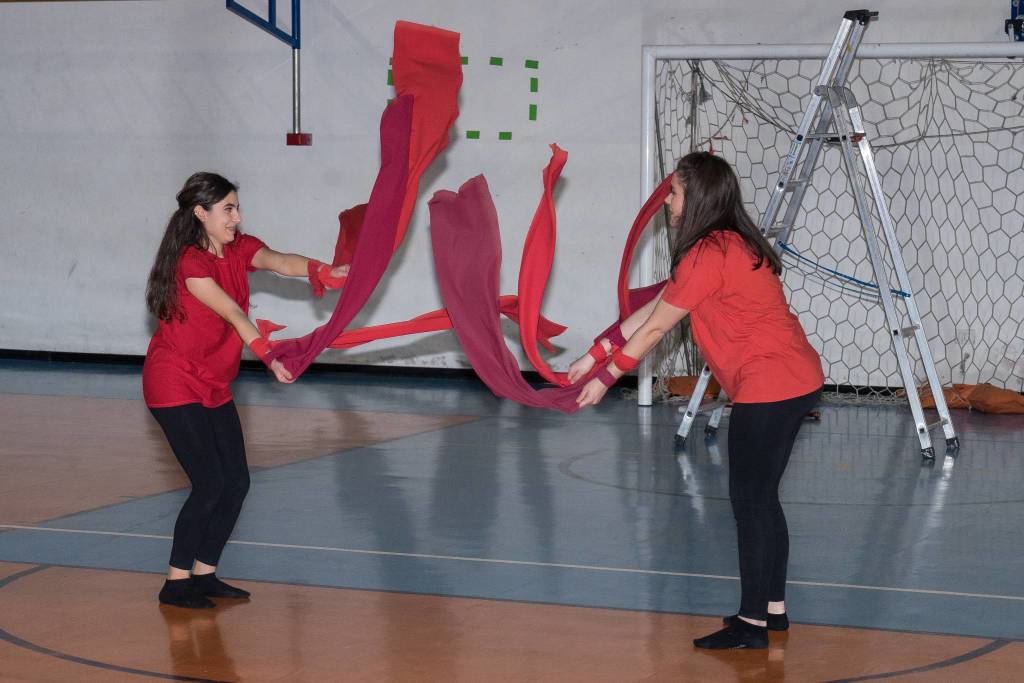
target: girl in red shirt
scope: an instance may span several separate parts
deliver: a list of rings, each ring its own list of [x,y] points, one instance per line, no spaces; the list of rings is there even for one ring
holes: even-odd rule
[[[611,362],[583,387],[577,402],[582,406],[598,404],[614,381],[633,368],[682,319],[690,314],[694,338],[712,371],[733,402],[728,433],[730,499],[737,527],[742,598],[738,614],[724,618],[725,628],[693,642],[697,647],[714,649],[767,647],[767,631],[788,629],[784,600],[789,540],[785,517],[778,496],[779,484],[803,418],[818,402],[824,380],[820,360],[786,301],[779,277],[782,262],[743,207],[739,185],[732,168],[722,159],[703,151],[683,156],[672,177],[672,192],[666,200],[672,227],[677,229],[673,246],[672,277],[659,296],[624,320],[609,338],[599,339],[588,353],[570,366],[569,378],[572,382],[586,375],[595,364],[614,352]]]
[[[264,361],[271,346],[247,317],[249,295],[247,273],[261,268],[288,276],[308,275],[314,287],[338,285],[349,266],[330,267],[303,256],[273,251],[257,238],[241,233],[237,187],[217,173],[193,173],[177,196],[178,207],[168,223],[149,278],[146,295],[148,308],[158,319],[158,327],[150,342],[143,369],[143,399],[163,430],[174,453],[189,478],[193,488],[177,517],[167,578],[158,598],[161,603],[193,608],[214,607],[209,597],[247,598],[249,593],[220,581],[214,574],[222,551],[235,524],[250,483],[241,426],[229,386],[238,373],[243,343]],[[276,359],[268,366],[278,380],[289,384],[294,379]]]

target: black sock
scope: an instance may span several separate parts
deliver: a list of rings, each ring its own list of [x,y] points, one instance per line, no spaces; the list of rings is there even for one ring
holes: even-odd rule
[[[174,606],[190,608],[211,608],[215,605],[201,594],[196,592],[195,585],[191,577],[182,579],[166,580],[159,594],[158,599],[160,603]]]
[[[165,599],[183,599],[187,597],[192,587],[192,582],[190,577],[179,579],[167,579],[164,584],[160,592],[160,600],[165,602]]]
[[[197,592],[201,595],[209,597],[236,598],[247,598],[251,596],[249,592],[226,583],[222,581],[213,573],[193,575]]]
[[[762,649],[768,646],[767,628],[755,625],[741,619],[737,620],[724,628],[707,636],[693,640],[693,644],[698,648],[711,649]]]

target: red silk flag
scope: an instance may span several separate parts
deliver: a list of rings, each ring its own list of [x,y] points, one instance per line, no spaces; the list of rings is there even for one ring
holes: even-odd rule
[[[390,103],[382,116],[381,129],[382,163],[366,211],[365,225],[355,248],[347,282],[328,321],[304,337],[281,342],[273,346],[268,358],[280,360],[296,379],[330,343],[336,339],[368,300],[390,261],[408,174],[408,144],[413,112],[413,97],[406,95],[397,98]]]
[[[446,309],[438,309],[415,317],[410,320],[365,327],[345,331],[329,344],[330,349],[344,349],[353,348],[376,340],[451,329],[452,325]],[[566,328],[541,316],[538,322],[537,341],[549,351],[555,350],[550,339],[563,333]],[[501,314],[518,324],[520,320],[518,297],[513,295],[504,295],[499,298],[499,308]],[[261,335],[268,338],[275,332],[287,328],[267,320],[260,319],[256,322]],[[270,344],[275,345],[289,341],[290,340],[272,340]]]
[[[395,88],[398,94],[412,94],[415,99],[414,117],[409,152],[409,180],[401,211],[394,247],[398,247],[404,237],[417,197],[419,181],[423,173],[432,161],[448,144],[450,127],[458,116],[457,99],[463,80],[458,33],[399,20],[395,25],[392,71]]]
[[[515,358],[506,346],[499,320],[498,295],[501,249],[496,212],[484,176],[476,176],[462,185],[457,193],[445,190],[437,191],[429,202],[433,252],[441,293],[458,339],[473,368],[488,387],[499,397],[508,398],[529,406],[555,409],[570,414],[579,410],[575,400],[590,375],[574,385],[551,388],[535,389],[526,382]]]
[[[520,325],[520,337],[525,353],[533,366],[546,381],[559,385],[569,384],[565,373],[555,373],[541,356],[537,347],[537,333],[541,305],[553,262],[556,239],[556,214],[552,195],[554,187],[567,160],[568,154],[556,145],[551,144],[552,158],[543,171],[543,193],[525,240],[518,281],[519,309],[522,319]]]
[[[664,203],[665,198],[671,193],[671,174],[658,185],[642,207],[631,227],[621,261],[618,282],[618,297],[620,316],[620,320],[624,320],[638,307],[643,305],[636,306],[632,300],[628,283],[630,266],[632,262],[635,250],[641,235],[653,217]],[[648,288],[642,288],[634,291],[638,293]],[[665,283],[658,283],[658,291],[660,287]]]

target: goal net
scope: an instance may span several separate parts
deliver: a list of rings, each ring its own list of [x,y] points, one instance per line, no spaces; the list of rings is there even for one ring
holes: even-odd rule
[[[1009,43],[971,48],[976,56],[963,56],[965,46],[915,45],[902,57],[898,46],[862,46],[846,82],[859,101],[939,378],[943,384],[987,382],[1020,391],[1024,388],[1024,68],[1020,59],[993,56],[1022,51]],[[775,57],[766,45],[763,55],[701,56],[688,47],[686,57],[671,57],[672,48],[656,48],[645,94],[653,100],[652,127],[645,150],[657,179],[671,172],[677,159],[691,150],[710,150],[728,160],[737,171],[748,209],[756,222],[764,211],[822,66],[826,46],[818,57]],[[854,200],[838,146],[825,144],[783,254],[783,281],[791,305],[822,358],[827,383],[839,393],[870,398],[890,397],[902,384]],[[701,362],[682,328],[658,349],[652,372],[659,378],[700,372]],[[668,276],[668,231],[661,218],[653,239],[653,278]],[[927,381],[919,361],[914,369],[919,385]]]

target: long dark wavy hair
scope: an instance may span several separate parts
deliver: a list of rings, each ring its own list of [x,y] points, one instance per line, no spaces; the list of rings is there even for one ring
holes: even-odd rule
[[[212,172],[197,172],[189,177],[177,196],[178,207],[169,220],[148,279],[146,299],[148,309],[161,320],[169,322],[176,318],[184,321],[185,315],[178,305],[175,276],[179,261],[185,248],[192,245],[205,251],[211,245],[201,222],[195,214],[195,207],[200,206],[208,211],[230,193],[237,190],[237,186],[220,175]]]
[[[778,256],[744,207],[738,180],[731,166],[722,158],[706,152],[693,152],[682,157],[674,170],[684,189],[684,205],[682,217],[672,248],[672,267],[673,277],[677,265],[689,251],[704,238],[714,239],[713,233],[717,231],[732,231],[740,235],[755,258],[754,269],[760,268],[766,261],[774,274],[781,274],[782,266]]]

